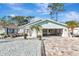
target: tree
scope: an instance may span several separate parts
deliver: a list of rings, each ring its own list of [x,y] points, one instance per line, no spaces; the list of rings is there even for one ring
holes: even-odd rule
[[[37,35],[38,38],[38,32],[42,30],[40,29],[43,28],[39,25],[32,25],[31,27],[32,31],[34,29],[36,29]]]
[[[14,21],[17,26],[21,24],[21,20],[22,22],[24,20],[24,16],[15,16],[10,18],[12,19],[10,20]]]
[[[77,22],[78,26],[79,28],[79,22]]]
[[[71,29],[73,35],[73,29],[76,27],[78,27],[78,23],[75,21],[68,21],[67,23],[66,21],[67,27]]]
[[[35,17],[33,16],[27,16],[26,19],[26,21],[27,19],[29,23],[31,19]]]
[[[50,14],[51,19],[55,17],[56,21],[58,20],[58,13],[64,11],[64,4],[60,3],[49,3],[48,6],[49,12],[49,16]]]
[[[9,22],[11,21],[6,20],[6,18],[2,18],[0,21],[0,22],[3,28],[4,27],[6,30],[6,34],[8,34],[8,26],[13,23]]]
[[[11,24],[11,22],[5,19],[7,18],[3,17],[2,17],[0,21],[2,24],[2,26],[6,27],[7,26]]]
[[[29,23],[29,20],[33,18],[33,16],[16,16],[11,18],[13,19],[11,20],[15,20],[15,21],[18,27],[18,25],[23,25]]]

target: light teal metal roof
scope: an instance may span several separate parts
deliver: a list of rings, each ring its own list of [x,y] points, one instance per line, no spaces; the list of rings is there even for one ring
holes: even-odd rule
[[[26,24],[26,25],[19,26],[18,28],[25,27],[29,28],[28,27],[30,26],[35,25],[42,25],[48,23],[48,22],[60,25],[66,27],[67,27],[67,25],[62,23],[60,23],[56,21],[48,19],[43,19],[45,20],[39,20],[35,22]]]

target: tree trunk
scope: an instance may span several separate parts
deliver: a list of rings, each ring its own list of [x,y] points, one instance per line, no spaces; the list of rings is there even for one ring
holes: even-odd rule
[[[58,13],[56,11],[56,21],[58,21]]]
[[[38,31],[36,29],[37,33],[37,39],[38,37]]]
[[[24,28],[24,39],[26,39],[26,35],[25,30]]]
[[[50,14],[50,19],[54,18],[52,16],[52,12],[50,12],[49,16]]]
[[[72,33],[71,33],[73,36],[73,29],[75,28],[70,29],[72,30]]]
[[[50,19],[52,19],[52,15],[50,13]]]
[[[7,30],[7,36],[8,34],[8,28],[6,28]]]

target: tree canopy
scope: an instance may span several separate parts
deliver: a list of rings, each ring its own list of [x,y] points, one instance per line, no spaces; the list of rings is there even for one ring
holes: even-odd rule
[[[13,16],[15,17],[9,16],[5,16],[1,18],[1,22],[5,25],[6,25],[13,24],[11,23],[18,25],[16,26],[23,25],[29,23],[32,18],[34,18],[34,16]]]
[[[79,26],[78,22],[74,21],[67,21],[66,23],[68,28],[70,28],[73,34],[73,29]]]
[[[16,17],[12,17],[12,20],[16,21],[17,25],[23,25],[29,23],[32,18],[34,18],[34,16],[14,16]]]
[[[62,3],[49,3],[48,5],[49,13],[50,16],[52,18],[50,19],[55,18],[56,22],[58,19],[58,13],[64,11],[64,4]]]
[[[78,23],[75,21],[67,21],[66,23],[68,27],[69,28],[73,28],[78,27]]]

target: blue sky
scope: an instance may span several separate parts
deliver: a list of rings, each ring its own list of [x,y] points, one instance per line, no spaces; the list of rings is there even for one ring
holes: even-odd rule
[[[7,4],[0,4],[0,17],[7,16],[11,16],[9,15],[14,16],[14,15],[19,16],[34,16],[40,18],[49,18],[49,16],[50,18],[49,13],[47,9],[48,3],[40,4],[42,3],[9,3]],[[64,7],[65,8],[64,12],[59,13],[59,17],[58,18],[60,19],[57,19],[61,22],[63,22],[71,20],[77,20],[78,22],[79,18],[79,4],[77,3],[68,3],[66,4],[65,2]]]

